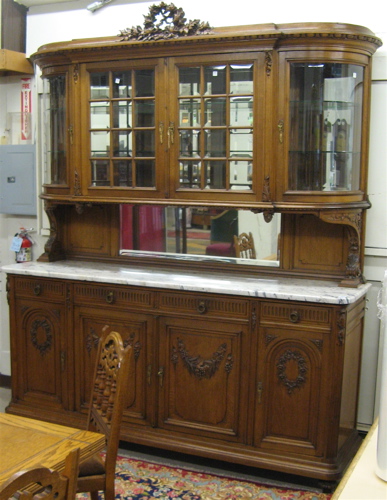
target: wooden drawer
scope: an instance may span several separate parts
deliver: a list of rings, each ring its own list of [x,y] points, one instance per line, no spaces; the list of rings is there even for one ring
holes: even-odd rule
[[[52,279],[43,279],[31,277],[15,277],[14,280],[15,297],[41,298],[53,300],[64,299],[65,297],[66,289],[65,282]]]
[[[123,286],[110,286],[91,284],[75,283],[73,287],[74,301],[75,304],[85,304],[100,305],[107,307],[114,305],[124,308],[129,308],[134,306],[137,308],[149,309],[153,307],[153,293],[145,288],[138,288]]]
[[[237,319],[245,319],[249,317],[249,301],[230,297],[217,296],[209,294],[198,294],[165,292],[159,292],[158,308],[169,313],[177,313],[181,312],[210,317],[225,317]]]
[[[321,306],[307,305],[300,303],[293,302],[289,303],[270,301],[262,301],[260,307],[260,324],[281,325],[314,326],[330,330],[332,317],[332,310],[329,306],[325,307]]]

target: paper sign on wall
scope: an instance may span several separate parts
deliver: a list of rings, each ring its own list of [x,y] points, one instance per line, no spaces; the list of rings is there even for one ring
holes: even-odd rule
[[[21,141],[30,141],[32,132],[31,128],[32,94],[31,88],[32,84],[32,78],[22,78],[21,81]]]

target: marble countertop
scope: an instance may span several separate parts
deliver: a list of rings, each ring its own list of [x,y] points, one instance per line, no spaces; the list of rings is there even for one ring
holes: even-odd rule
[[[355,302],[367,293],[371,285],[366,284],[356,288],[348,288],[340,287],[338,283],[330,281],[269,277],[239,277],[235,275],[224,275],[213,272],[201,272],[176,270],[172,271],[146,268],[130,265],[94,263],[89,263],[82,261],[59,261],[51,263],[32,262],[6,265],[1,268],[4,273],[47,278],[54,278],[122,285],[140,286],[176,290],[225,294],[262,298],[300,301],[327,304],[350,304]]]

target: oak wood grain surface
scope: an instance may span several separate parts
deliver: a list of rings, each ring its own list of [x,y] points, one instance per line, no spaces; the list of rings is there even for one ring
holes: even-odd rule
[[[80,448],[80,461],[83,461],[104,448],[105,444],[105,438],[102,434],[86,431],[33,419],[7,414],[0,413],[0,485],[16,472],[39,464],[60,471],[64,469],[65,459],[69,452],[76,448]]]

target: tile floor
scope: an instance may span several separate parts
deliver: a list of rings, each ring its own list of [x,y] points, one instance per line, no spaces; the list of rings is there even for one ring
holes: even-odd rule
[[[241,479],[259,481],[266,484],[270,484],[274,486],[300,488],[318,493],[322,491],[316,481],[283,474],[246,467],[235,464],[220,462],[213,460],[207,460],[200,457],[195,457],[162,450],[157,450],[125,443],[121,443],[122,447],[119,450],[119,454],[143,460],[152,461],[178,467],[186,467],[208,473],[224,475]],[[11,390],[0,386],[0,412],[4,412],[7,405],[9,404],[11,396]]]

